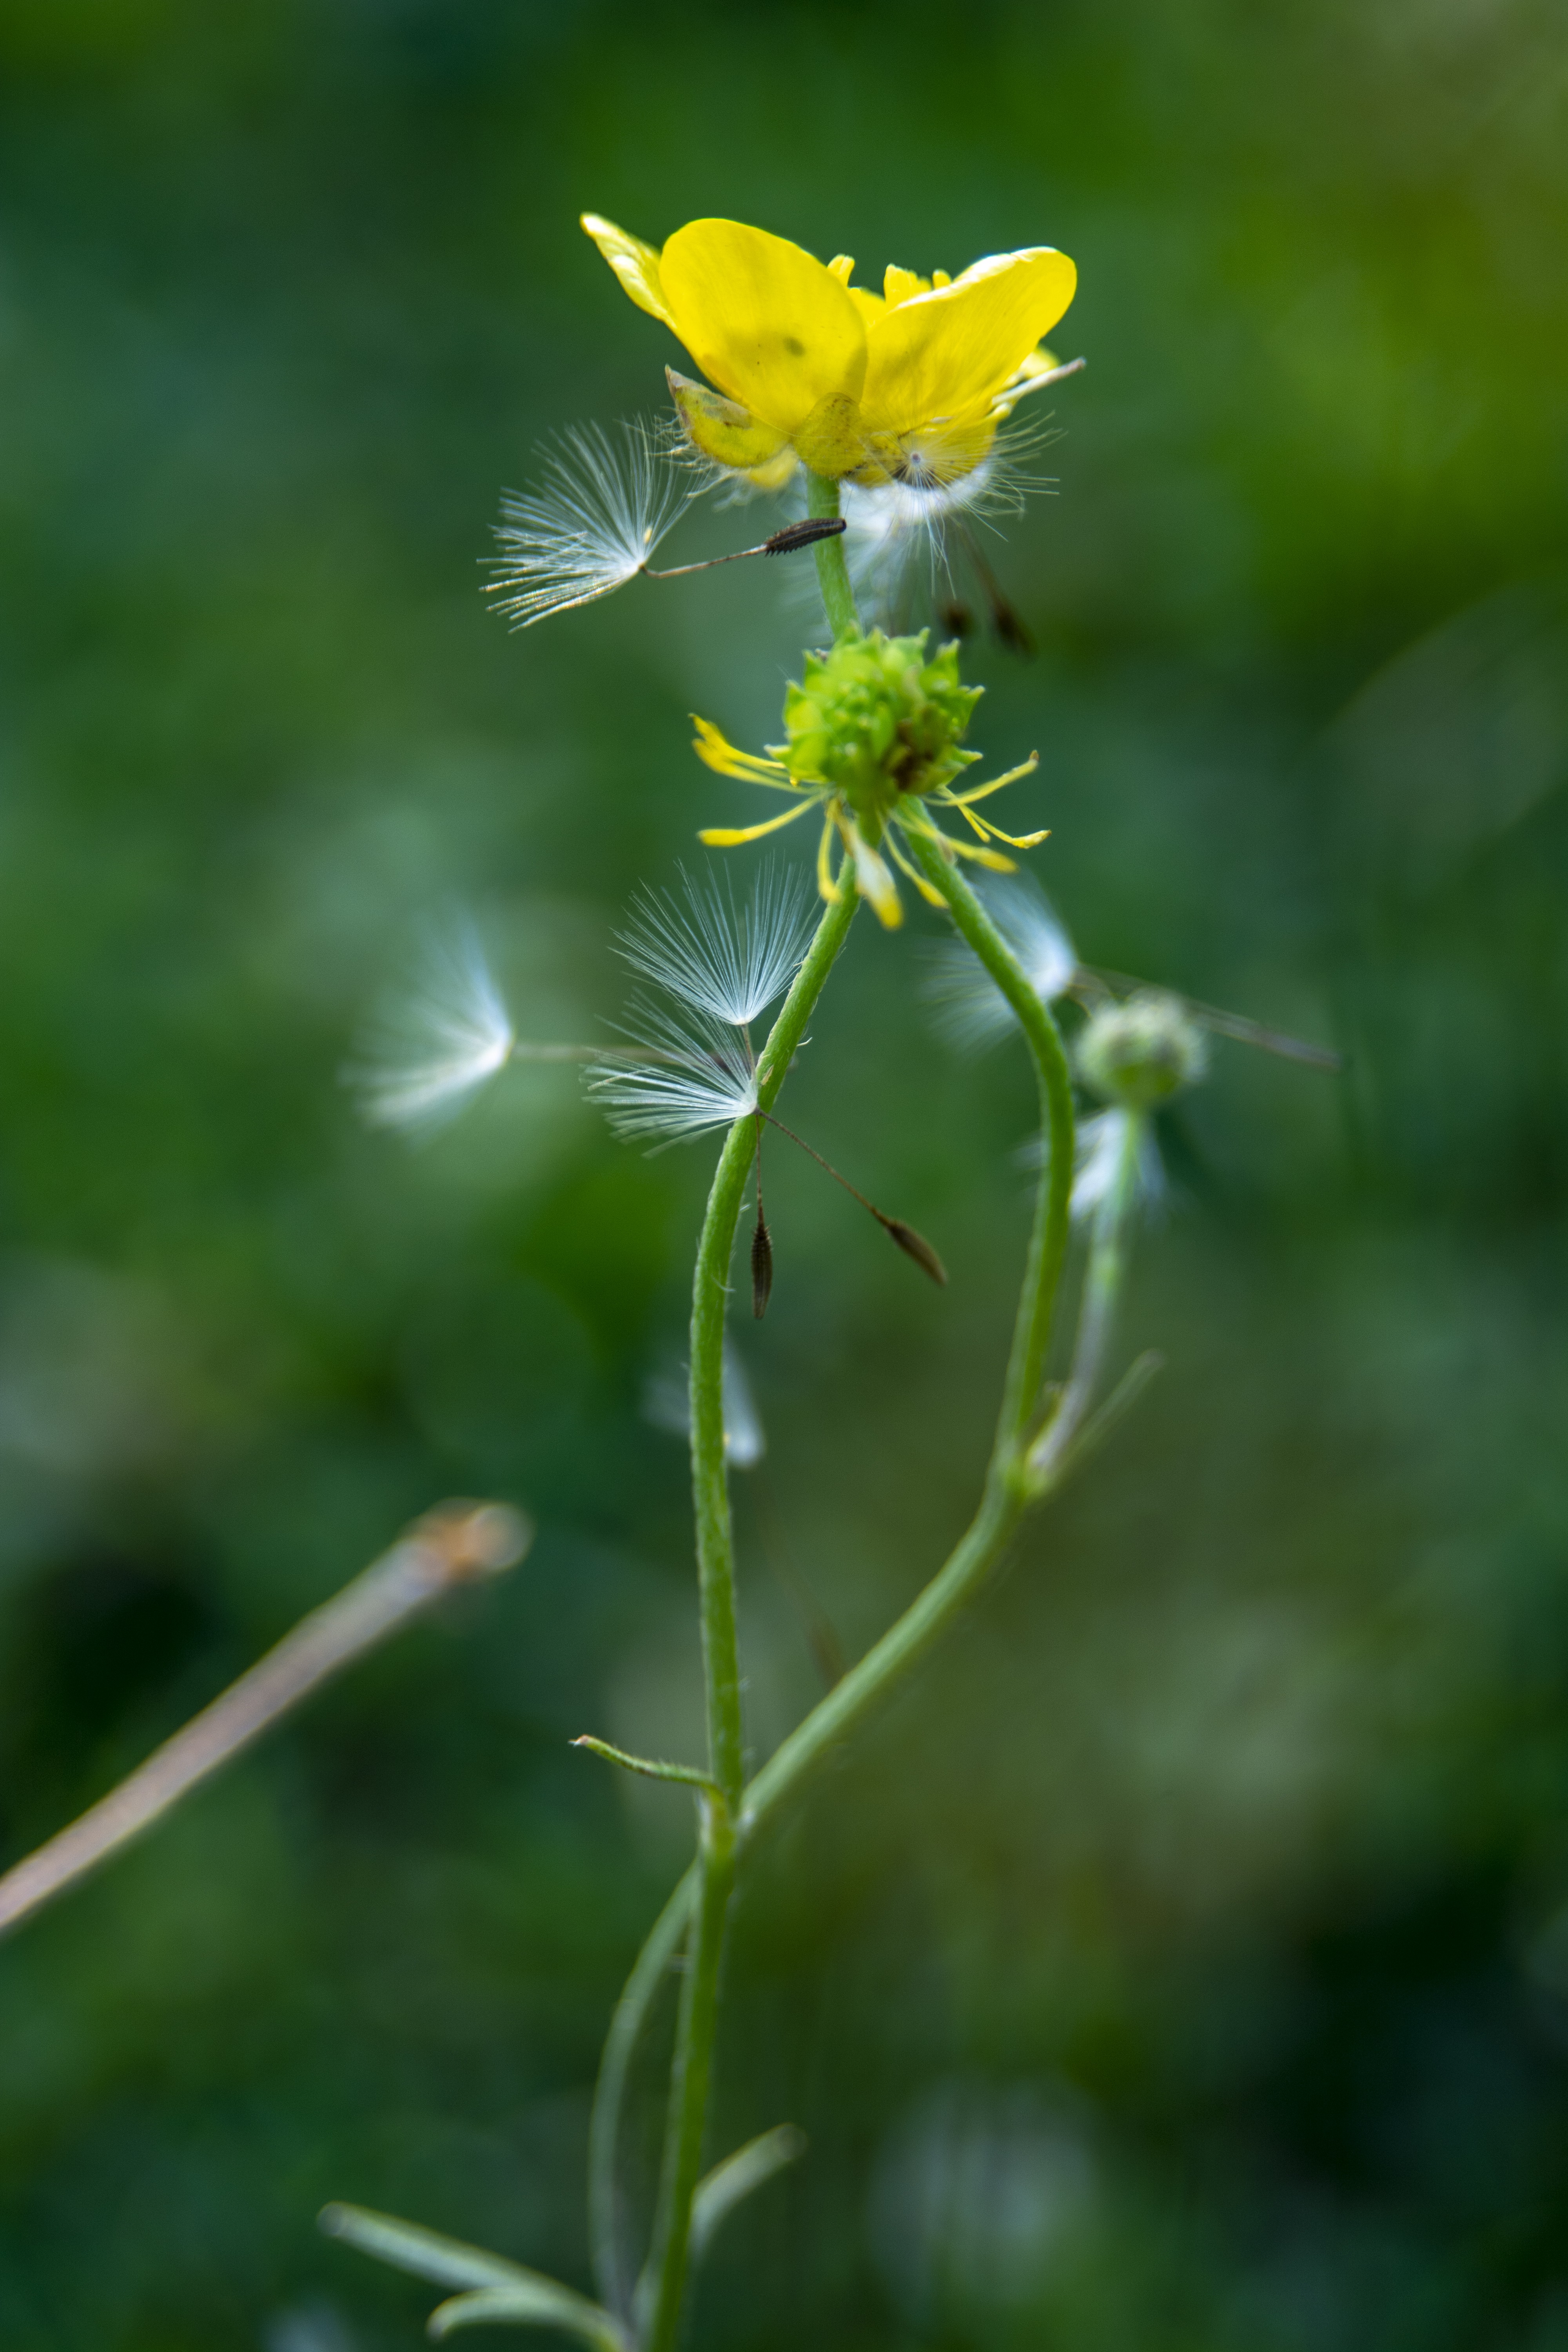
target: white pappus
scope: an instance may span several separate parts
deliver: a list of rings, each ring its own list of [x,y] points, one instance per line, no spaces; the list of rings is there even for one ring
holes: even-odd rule
[[[748,1024],[789,987],[805,957],[815,925],[813,905],[804,878],[774,860],[760,868],[747,899],[738,904],[728,880],[704,885],[683,874],[683,901],[667,894],[645,893],[619,942],[619,952],[671,1003],[643,994],[635,997],[623,1027],[635,1050],[605,1053],[585,1075],[586,1090],[605,1109],[613,1129],[626,1139],[653,1139],[657,1147],[730,1125],[758,1109],[757,1075]]]
[[[357,1056],[342,1073],[368,1124],[418,1136],[428,1135],[455,1118],[511,1056],[515,1043],[513,1028],[470,917],[458,912],[424,926],[413,978],[386,1005],[364,1034]]]
[[[595,423],[571,427],[546,449],[543,477],[539,488],[502,499],[502,520],[494,532],[501,552],[485,593],[498,597],[498,608],[517,629],[606,595],[636,577],[703,486],[660,445],[647,422],[625,421],[612,432]]]
[[[1037,995],[1047,1004],[1068,992],[1079,969],[1074,945],[1040,887],[1026,874],[1003,877],[985,877],[976,885],[992,917]],[[937,1027],[954,1044],[966,1048],[984,1048],[1001,1040],[1016,1025],[1016,1014],[966,942],[951,938],[934,947],[925,989]]]

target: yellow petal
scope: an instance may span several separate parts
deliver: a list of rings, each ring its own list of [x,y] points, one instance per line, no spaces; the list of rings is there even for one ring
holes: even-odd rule
[[[768,465],[784,447],[784,436],[773,427],[759,422],[748,410],[667,367],[667,379],[687,436],[698,450],[720,466],[743,471]]]
[[[1026,358],[1069,304],[1077,282],[1073,262],[1053,248],[1032,248],[977,262],[955,282],[902,301],[868,330],[869,360],[862,404],[873,430],[904,433],[931,419],[956,418],[984,404],[1016,374]]]
[[[890,308],[900,304],[918,294],[931,290],[931,280],[921,278],[918,273],[889,264],[885,270],[883,291],[886,306]]]
[[[796,470],[798,462],[795,450],[786,444],[778,456],[764,464],[748,469],[748,478],[754,488],[765,493],[776,493],[785,487]]]
[[[633,302],[666,323],[672,323],[661,284],[659,256],[657,251],[601,216],[586,213],[581,216],[581,226],[594,240]]]
[[[744,225],[719,218],[690,222],[669,239],[660,258],[660,280],[674,329],[704,372],[720,389],[787,436],[826,398],[859,395],[866,371],[866,335],[856,306],[842,283],[814,257],[788,241]]]
[[[869,453],[857,402],[840,394],[819,402],[794,431],[794,446],[803,463],[820,475],[837,478],[864,465]]]
[[[842,254],[837,256],[826,266],[830,274],[838,279],[840,283],[847,287],[852,277],[855,265],[854,257]]]

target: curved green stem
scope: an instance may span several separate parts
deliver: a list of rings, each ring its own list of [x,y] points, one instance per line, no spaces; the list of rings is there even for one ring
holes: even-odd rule
[[[729,1497],[722,1404],[723,1341],[732,1246],[754,1147],[754,1120],[750,1113],[731,1126],[716,1168],[698,1249],[690,1329],[690,1439],[711,1776],[733,1811],[738,1811],[744,1776],[743,1742],[735,1633],[732,1529]],[[822,916],[813,941],[759,1058],[756,1099],[762,1111],[771,1111],[808,1020],[856,914],[858,899],[847,887]]]
[[[784,1742],[749,1788],[741,1830],[745,1842],[774,1816],[816,1763],[854,1728],[913,1666],[979,1591],[999,1561],[1025,1508],[1046,1493],[1052,1479],[1029,1473],[1023,1451],[1042,1384],[1047,1344],[1059,1289],[1068,1236],[1075,1131],[1069,1068],[1057,1025],[977,897],[933,839],[910,827],[906,837],[927,875],[946,898],[959,928],[1017,1014],[1036,1066],[1046,1147],[1020,1300],[985,1488],[978,1513],[945,1564],[899,1620]]]
[[[957,927],[1017,1016],[1035,1065],[1041,1102],[1044,1151],[1036,1211],[989,1475],[992,1483],[1018,1481],[1020,1446],[1036,1409],[1043,1379],[1047,1347],[1068,1241],[1076,1128],[1069,1065],[1057,1023],[954,860],[942,849],[936,834],[910,825],[905,837],[931,883],[945,898]]]
[[[815,555],[826,618],[836,638],[859,633],[858,614],[845,552],[844,533],[816,542]],[[814,519],[837,518],[841,511],[838,481],[807,471],[808,515]]]

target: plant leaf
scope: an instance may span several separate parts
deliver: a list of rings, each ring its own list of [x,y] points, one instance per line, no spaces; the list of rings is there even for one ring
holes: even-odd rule
[[[440,2305],[431,2315],[427,2333],[437,2340],[459,2327],[485,2324],[548,2326],[574,2335],[600,2352],[630,2352],[630,2340],[617,2321],[602,2307],[545,2278],[530,2274],[531,2284],[486,2288],[463,2294]]]
[[[334,2203],[322,2210],[319,2224],[322,2231],[391,2265],[441,2284],[469,2290],[438,2307],[430,2323],[432,2334],[443,2335],[449,2327],[489,2320],[558,2326],[607,2352],[629,2352],[628,2339],[612,2315],[569,2288],[506,2258],[395,2218],[353,2206]]]
[[[737,2204],[806,2151],[806,2137],[796,2126],[785,2124],[761,2134],[720,2163],[700,2182],[693,2200],[690,2237],[692,2261],[700,2261],[720,2226]]]

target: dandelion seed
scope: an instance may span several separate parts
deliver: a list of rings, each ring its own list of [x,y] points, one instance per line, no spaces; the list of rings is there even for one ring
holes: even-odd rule
[[[865,488],[847,480],[840,490],[847,524],[846,556],[858,599],[865,609],[891,625],[921,580],[931,593],[952,589],[955,553],[962,552],[979,572],[999,627],[1012,618],[977,542],[975,527],[995,532],[1001,518],[1021,514],[1030,496],[1051,494],[1055,479],[1035,470],[1031,457],[1059,435],[1048,426],[1031,425],[1003,431],[980,466],[953,477],[934,461],[927,473]]]
[[[658,1139],[654,1150],[731,1125],[738,1118],[756,1112],[757,1075],[743,1034],[691,1005],[679,1019],[648,999],[635,1000],[624,1031],[648,1059],[609,1052],[584,1074],[585,1091],[603,1108],[613,1131],[624,1139]]]
[[[684,905],[668,893],[645,891],[634,905],[631,925],[619,936],[619,951],[635,971],[681,1003],[739,1030],[754,1019],[788,987],[803,961],[815,929],[814,905],[808,884],[794,870],[773,859],[758,871],[747,899],[738,907],[728,874],[701,882],[682,870]]]
[[[1076,1221],[1086,1221],[1100,1207],[1115,1179],[1123,1146],[1128,1111],[1112,1108],[1080,1123],[1078,1130],[1075,1176],[1071,1198],[1071,1214]],[[1145,1119],[1142,1127],[1132,1185],[1133,1208],[1146,1212],[1158,1208],[1166,1192],[1163,1162],[1150,1125]]]
[[[1078,971],[1077,951],[1041,889],[1028,877],[1022,876],[985,879],[982,887],[987,908],[1037,995],[1047,1004],[1068,992]],[[1016,1025],[1016,1015],[967,943],[954,938],[937,944],[924,991],[933,1004],[936,1024],[953,1045],[980,1050],[995,1043]]]
[[[765,1435],[742,1360],[727,1339],[723,1350],[721,1398],[726,1454],[732,1465],[741,1469],[754,1467],[767,1452]],[[643,1412],[648,1423],[670,1434],[687,1440],[689,1434],[689,1372],[684,1361],[663,1367],[648,1379],[643,1393]]]
[[[659,446],[646,423],[630,420],[612,433],[595,424],[570,428],[549,451],[541,488],[503,499],[503,520],[495,534],[501,554],[487,589],[517,629],[608,594],[637,575],[689,503],[701,493],[701,487]]]
[[[511,1056],[515,1034],[470,918],[460,916],[426,929],[412,982],[389,1003],[364,1039],[360,1058],[342,1072],[367,1123],[418,1135],[430,1133],[455,1118]]]

